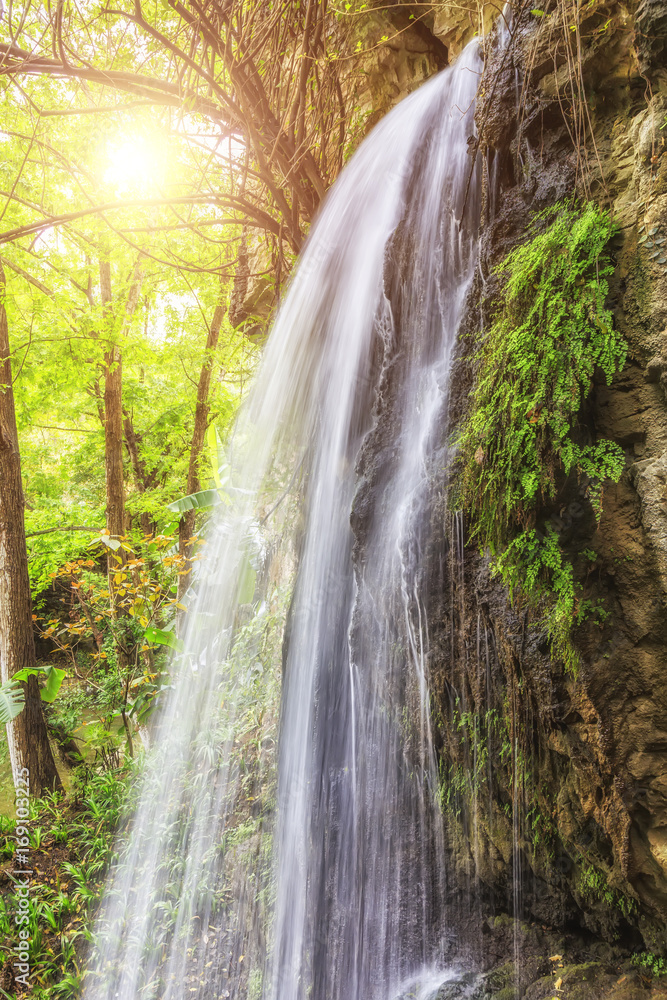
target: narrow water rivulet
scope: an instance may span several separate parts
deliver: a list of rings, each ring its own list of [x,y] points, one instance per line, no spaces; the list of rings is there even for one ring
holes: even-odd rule
[[[455,63],[400,104],[370,133],[324,203],[267,343],[256,386],[232,437],[229,482],[190,604],[183,653],[176,658],[172,688],[155,726],[154,745],[126,844],[113,872],[100,921],[97,963],[87,989],[87,999],[263,997],[269,1000],[385,1000],[404,995],[432,998],[447,975],[443,942],[447,939],[446,878],[429,697],[429,639],[424,595],[432,520],[446,517],[446,482],[453,451],[448,402],[459,328],[475,267],[479,201],[477,169],[468,149],[482,58],[473,42]],[[285,566],[293,558],[297,568],[284,637],[275,808],[270,808],[272,769],[269,736],[240,756],[237,724],[254,706],[258,668],[235,655],[239,635],[270,614],[268,597],[247,594],[251,565],[261,573],[277,559],[275,545],[267,546],[266,531],[281,516]],[[284,512],[289,503],[299,513],[292,527]],[[243,820],[251,832],[244,840],[238,833]]]

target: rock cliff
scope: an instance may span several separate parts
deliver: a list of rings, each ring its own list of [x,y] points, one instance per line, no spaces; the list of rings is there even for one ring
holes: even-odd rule
[[[464,332],[472,333],[492,315],[499,281],[493,269],[522,238],[534,213],[570,196],[594,200],[612,212],[619,229],[612,246],[615,265],[609,303],[630,348],[625,369],[608,388],[602,377],[582,413],[581,431],[592,440],[607,436],[625,449],[627,467],[619,483],[605,487],[602,519],[598,524],[575,477],[564,482],[556,503],[546,512],[577,572],[586,598],[601,602],[602,614],[573,632],[582,663],[575,676],[552,657],[534,612],[519,600],[512,607],[505,589],[491,573],[489,557],[467,542],[466,525],[446,502],[434,505],[430,584],[431,673],[440,744],[443,807],[447,818],[451,903],[458,909],[458,926],[482,934],[479,914],[497,908],[545,925],[595,936],[636,954],[665,955],[667,916],[667,184],[667,6],[660,0],[631,4],[589,2],[584,6],[551,0],[546,8],[507,7],[492,29],[478,12],[437,4],[402,4],[369,13],[357,29],[367,44],[365,99],[376,118],[479,33],[487,56],[476,112],[477,138],[470,143],[482,163],[484,180],[480,265]],[[453,418],[464,417],[475,368],[463,337]],[[585,548],[595,553],[585,569],[578,556]]]

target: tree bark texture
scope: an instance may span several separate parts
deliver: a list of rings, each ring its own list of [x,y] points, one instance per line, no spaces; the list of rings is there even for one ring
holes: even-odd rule
[[[14,406],[7,314],[5,308],[5,274],[0,264],[0,672],[3,683],[21,669],[34,667],[36,662],[24,519],[24,505],[18,437]],[[37,678],[32,676],[22,685],[25,696],[25,708],[6,728],[12,769],[15,780],[25,767],[29,770],[30,792],[37,796],[61,786],[45,723]]]

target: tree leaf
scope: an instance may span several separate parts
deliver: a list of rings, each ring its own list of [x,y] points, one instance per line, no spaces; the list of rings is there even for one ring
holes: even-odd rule
[[[166,646],[180,652],[183,650],[183,642],[176,636],[174,632],[160,629],[151,626],[146,630],[145,635],[146,640],[155,644]]]
[[[17,681],[16,677],[14,677],[0,685],[0,723],[5,724],[9,722],[20,714],[24,706],[24,694]]]
[[[52,666],[48,666],[44,672],[46,676],[46,684],[40,690],[41,699],[48,703],[52,703],[58,695],[63,681],[66,674],[66,670]]]
[[[218,505],[221,501],[218,491],[214,489],[201,491],[180,498],[167,505],[168,510],[178,513],[182,513],[192,509],[200,509],[207,508]]]
[[[45,667],[24,668],[13,676],[13,680],[25,682],[29,676],[43,676],[47,679],[44,686],[40,688],[40,696],[43,701],[50,703],[54,701],[58,694],[63,681],[66,674],[65,670],[50,665]]]
[[[119,540],[111,538],[109,535],[102,535],[99,539],[95,539],[92,545],[100,542],[104,545],[109,548],[113,551],[116,551],[121,546],[121,542]]]

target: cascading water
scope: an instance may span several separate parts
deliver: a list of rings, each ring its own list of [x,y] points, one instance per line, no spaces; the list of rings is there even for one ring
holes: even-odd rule
[[[458,329],[476,263],[477,169],[467,152],[482,58],[473,43],[456,63],[396,107],[365,141],[327,198],[272,331],[253,394],[235,429],[228,505],[212,530],[167,703],[161,712],[138,805],[100,917],[97,965],[87,987],[86,999],[264,997],[268,1000],[382,1000],[405,994],[432,997],[443,980],[444,859],[430,723],[425,575],[431,518],[442,514],[442,487],[450,461],[448,395]],[[299,468],[301,514],[296,536],[282,542],[298,549],[298,569],[286,627],[281,701],[276,817],[265,806],[272,780],[271,739],[255,738],[251,775],[240,751],[239,724],[257,709],[259,661],[238,656],[239,637],[253,634],[247,591],[249,556],[267,566],[259,522],[294,481]],[[253,610],[255,622],[270,614],[268,598]],[[240,835],[241,817],[250,817],[247,838]]]

